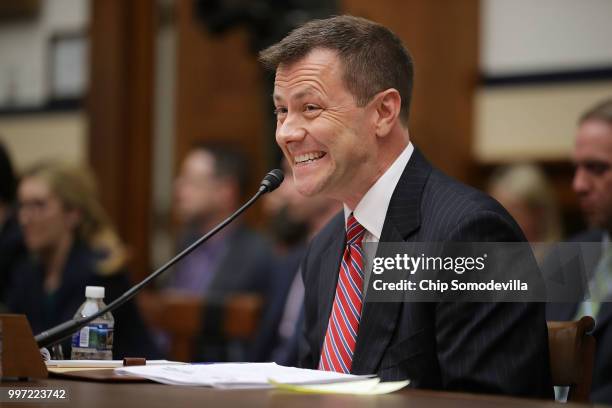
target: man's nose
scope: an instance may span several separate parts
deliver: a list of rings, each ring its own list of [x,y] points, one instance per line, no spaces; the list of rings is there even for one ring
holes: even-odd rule
[[[575,193],[579,195],[583,195],[588,193],[591,184],[589,176],[585,170],[580,166],[577,165],[572,184],[572,187]]]
[[[302,122],[297,115],[292,115],[288,114],[285,119],[281,122],[277,122],[276,139],[279,144],[285,144],[302,140],[306,133],[305,129]]]

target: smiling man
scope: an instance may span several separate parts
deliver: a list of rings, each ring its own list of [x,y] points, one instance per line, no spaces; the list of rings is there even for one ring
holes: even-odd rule
[[[342,201],[344,208],[312,242],[302,266],[305,289],[305,334],[301,363],[303,367],[361,374],[376,374],[384,380],[411,379],[414,387],[541,397],[551,397],[546,325],[543,305],[520,303],[434,303],[368,302],[367,284],[371,271],[365,270],[362,242],[523,241],[524,237],[516,224],[501,206],[484,194],[449,178],[433,167],[410,141],[408,123],[413,71],[411,58],[399,39],[388,28],[361,18],[342,16],[308,22],[276,44],[261,52],[260,59],[266,67],[276,72],[273,100],[277,117],[276,140],[292,167],[295,185],[302,194],[309,196],[321,194]]]

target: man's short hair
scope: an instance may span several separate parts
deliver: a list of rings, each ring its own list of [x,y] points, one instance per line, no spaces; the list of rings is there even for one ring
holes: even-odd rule
[[[260,52],[259,60],[267,69],[276,70],[280,64],[289,64],[299,61],[315,49],[327,49],[337,52],[343,67],[343,80],[346,87],[354,96],[358,106],[365,106],[378,93],[390,88],[395,88],[401,96],[400,118],[404,124],[408,125],[410,103],[413,84],[413,65],[411,56],[397,36],[389,29],[379,24],[360,17],[348,16],[338,16],[325,19],[313,20],[294,30],[279,42]]]
[[[239,189],[239,195],[242,196],[245,192],[248,186],[249,179],[247,170],[248,166],[247,160],[244,154],[243,154],[228,143],[200,141],[192,144],[192,150],[197,151],[203,151],[209,153],[214,158],[214,168],[215,176],[219,178],[228,178],[236,182]]]
[[[612,99],[607,99],[600,102],[583,113],[579,120],[579,124],[581,124],[588,120],[598,120],[606,122],[612,126]]]

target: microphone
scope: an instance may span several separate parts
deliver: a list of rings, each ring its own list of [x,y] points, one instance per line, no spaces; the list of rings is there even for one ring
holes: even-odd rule
[[[284,175],[281,169],[274,169],[269,172],[265,176],[260,184],[260,191],[263,189],[267,189],[266,193],[275,190],[282,183],[284,179]]]
[[[67,321],[36,335],[35,340],[39,348],[48,347],[53,345],[71,336],[75,331],[79,330],[90,322],[103,315],[108,312],[111,312],[131,299],[144,287],[153,280],[190,253],[200,245],[213,236],[230,223],[252,205],[259,197],[276,189],[281,184],[284,179],[284,173],[279,169],[274,169],[267,173],[261,182],[259,189],[253,197],[226,219],[167,262],[166,263],[105,307],[90,316],[73,319]]]

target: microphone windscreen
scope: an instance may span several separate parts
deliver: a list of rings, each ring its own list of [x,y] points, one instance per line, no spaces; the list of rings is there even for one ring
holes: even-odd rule
[[[269,172],[266,175],[263,179],[260,185],[262,189],[265,189],[265,192],[270,192],[274,190],[280,186],[284,179],[284,175],[281,169],[274,169]]]

